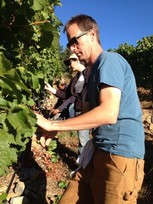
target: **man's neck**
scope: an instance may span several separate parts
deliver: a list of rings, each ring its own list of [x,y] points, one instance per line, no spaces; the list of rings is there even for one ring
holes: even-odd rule
[[[90,57],[88,65],[89,65],[91,68],[98,57],[103,51],[102,47],[99,45],[94,47],[96,48],[94,49],[93,50],[91,54],[91,57]]]

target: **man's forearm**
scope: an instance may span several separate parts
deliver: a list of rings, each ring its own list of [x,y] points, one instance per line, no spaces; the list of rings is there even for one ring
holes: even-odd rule
[[[58,121],[51,121],[46,119],[42,116],[37,116],[37,125],[48,131],[65,131],[76,130],[80,130],[89,129],[97,127],[101,125],[111,124],[112,122],[112,116],[110,113],[110,112],[103,111],[100,106],[97,107],[86,113],[76,117],[70,119]]]

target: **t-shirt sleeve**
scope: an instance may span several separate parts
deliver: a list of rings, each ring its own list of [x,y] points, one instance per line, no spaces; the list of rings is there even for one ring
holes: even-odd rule
[[[120,89],[121,91],[123,90],[124,82],[124,66],[118,55],[111,55],[109,56],[105,56],[107,57],[103,59],[99,65],[99,69],[98,67],[99,72],[98,77],[99,75],[98,82],[98,86],[103,83]]]

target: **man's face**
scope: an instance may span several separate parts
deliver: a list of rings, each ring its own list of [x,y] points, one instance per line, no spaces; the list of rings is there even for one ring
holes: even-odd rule
[[[68,42],[69,40],[67,47],[68,45],[69,49],[77,55],[79,59],[84,61],[88,62],[90,58],[91,48],[91,40],[89,31],[85,32],[81,31],[77,24],[72,24],[67,30],[67,34]]]

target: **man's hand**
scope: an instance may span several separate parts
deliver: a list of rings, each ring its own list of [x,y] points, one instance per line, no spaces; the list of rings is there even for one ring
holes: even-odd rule
[[[52,131],[54,132],[44,132],[42,136],[40,138],[40,144],[44,147],[50,146],[49,145],[52,139],[56,136],[58,132],[56,131]]]
[[[49,146],[50,143],[52,139],[56,136],[58,132],[56,131],[49,132],[44,130],[43,129],[39,127],[37,131],[37,135],[41,145],[45,148],[45,147]]]
[[[43,116],[35,112],[36,118],[37,120],[36,124],[43,129],[47,131],[52,131],[51,126],[52,128],[52,123],[53,121],[47,119]]]

